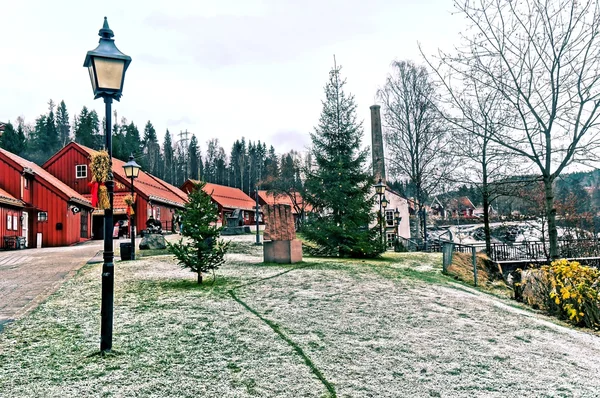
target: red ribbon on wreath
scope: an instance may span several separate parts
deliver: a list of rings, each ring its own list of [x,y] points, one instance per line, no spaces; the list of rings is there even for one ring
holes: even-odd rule
[[[99,200],[98,195],[99,197],[99,187],[104,185],[106,184],[95,181],[92,181],[87,185],[91,187],[91,195],[92,207],[96,208]]]

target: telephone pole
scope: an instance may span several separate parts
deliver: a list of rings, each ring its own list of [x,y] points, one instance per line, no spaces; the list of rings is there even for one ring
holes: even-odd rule
[[[189,138],[188,137],[190,133],[186,130],[182,131],[178,134],[179,138],[178,142],[180,146],[183,159],[183,177],[182,182],[186,182],[188,175],[188,158],[187,153],[189,148],[188,143]]]

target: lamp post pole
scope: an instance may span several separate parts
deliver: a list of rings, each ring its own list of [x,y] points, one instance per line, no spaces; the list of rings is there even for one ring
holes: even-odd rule
[[[387,220],[384,214],[383,213],[381,218],[382,228],[382,245],[383,243],[385,249],[387,250],[387,246],[386,248],[387,242],[387,227],[385,227],[385,231],[383,226],[387,224]],[[384,194],[380,201],[380,208],[384,208],[383,209],[384,212],[387,207],[388,203],[389,203],[386,198]]]
[[[123,165],[123,167],[126,177],[130,178],[131,184],[131,196],[132,204],[131,202],[130,223],[130,227],[131,251],[131,255],[130,259],[135,261],[135,216],[134,218],[135,213],[134,206],[135,206],[134,195],[135,195],[134,188],[134,179],[138,177],[141,166],[136,163],[133,154],[131,154],[128,162]]]
[[[131,195],[133,202],[131,206],[130,223],[131,233],[130,231],[131,245],[131,260],[135,260],[135,234],[136,236],[135,229],[135,208],[134,193],[135,195],[134,188],[134,179],[133,174],[130,178],[131,182]]]
[[[382,204],[383,196],[385,192],[385,185],[382,180],[381,178],[376,185],[375,183],[375,190],[376,194],[379,196],[379,211],[378,218],[380,233],[380,238],[382,245],[383,243],[383,234],[382,213]]]
[[[379,218],[380,234],[380,238],[382,245],[383,243],[383,235],[382,210],[382,200],[381,202],[382,197],[380,194],[379,203]]]
[[[256,245],[260,245],[259,224],[259,202],[258,187],[256,187],[255,190],[256,211],[255,213],[256,225]]]
[[[104,210],[104,243],[102,277],[101,323],[101,351],[110,351],[112,347],[113,314],[114,306],[114,262],[113,239],[112,235],[113,227],[113,207],[114,185],[112,169],[112,125],[111,115],[112,97],[104,97],[105,107],[106,128],[105,141],[106,148],[109,158],[109,168],[108,179],[105,183],[109,199],[109,208]]]
[[[101,324],[101,337],[100,346],[101,352],[109,352],[112,348],[113,308],[114,304],[114,258],[112,233],[113,229],[113,204],[114,186],[112,166],[112,105],[113,99],[120,100],[125,74],[132,58],[120,52],[114,43],[114,34],[109,25],[105,16],[103,26],[98,33],[100,37],[98,46],[93,50],[87,52],[83,67],[88,68],[95,99],[103,97],[105,105],[105,145],[109,160],[109,169],[107,179],[104,183],[106,187],[110,206],[104,210],[104,243],[102,277]]]

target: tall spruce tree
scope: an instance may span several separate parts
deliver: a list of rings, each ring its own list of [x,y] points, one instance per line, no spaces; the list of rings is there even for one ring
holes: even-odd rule
[[[279,177],[279,160],[277,155],[273,146],[271,145],[265,159],[264,166],[264,171],[262,184],[261,184],[264,189],[271,189],[274,183]]]
[[[25,137],[23,132],[23,128],[22,124],[19,124],[16,131],[15,130],[13,125],[9,122],[5,126],[5,130],[0,139],[0,147],[10,152],[18,155],[22,153],[25,149]]]
[[[148,121],[144,129],[143,147],[143,151],[145,160],[144,161],[146,167],[145,170],[154,176],[158,176],[158,172],[160,160],[160,147],[154,126]]]
[[[61,147],[66,145],[70,140],[70,128],[69,117],[65,102],[62,100],[57,108],[56,117],[56,124],[58,132]]]
[[[163,143],[164,163],[164,175],[165,181],[170,182],[168,183],[174,184],[173,161],[174,155],[172,142],[170,133],[168,129],[167,129]]]
[[[44,149],[46,153],[49,157],[61,148],[61,144],[59,134],[57,127],[56,120],[54,112],[55,105],[53,101],[49,100],[48,104],[49,108],[49,112],[46,121],[46,128],[45,130],[46,136],[44,140]]]
[[[76,142],[93,149],[100,149],[103,145],[102,134],[101,136],[99,118],[95,110],[90,111],[84,106],[76,119],[75,126],[75,142]]]
[[[199,157],[199,149],[197,140],[195,136],[196,135],[192,135],[188,149],[189,176],[191,179],[198,180],[199,178],[199,171],[201,163],[201,159]]]
[[[329,79],[325,87],[325,98],[319,123],[311,135],[312,141],[311,153],[314,161],[314,167],[306,171],[307,178],[305,184],[307,194],[305,200],[313,208],[314,216],[305,224],[303,229],[306,237],[320,246],[321,254],[346,257],[374,257],[379,255],[383,250],[375,228],[370,229],[369,225],[373,218],[372,208],[373,200],[371,196],[372,178],[366,170],[368,150],[360,148],[363,132],[361,123],[356,121],[356,106],[353,95],[344,93],[345,80],[339,77],[340,67],[334,66],[329,75]]]

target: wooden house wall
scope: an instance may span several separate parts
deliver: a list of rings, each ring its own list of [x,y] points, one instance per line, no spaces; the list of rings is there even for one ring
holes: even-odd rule
[[[138,225],[137,231],[146,228],[146,222],[152,213],[154,218],[158,210],[160,210],[160,220],[164,231],[170,231],[173,215],[180,208],[166,204],[153,201],[151,204],[143,198],[139,197],[138,209],[146,209],[138,213],[138,217],[136,217],[136,225]]]
[[[61,156],[57,158],[50,164],[45,169],[61,181],[76,191],[81,194],[88,194],[92,191],[89,185],[91,181],[91,173],[89,167],[90,160],[87,156],[73,149],[67,151]],[[76,165],[87,165],[87,178],[76,178]]]
[[[20,199],[21,197],[21,172],[13,167],[12,163],[7,163],[4,159],[0,158],[0,169],[2,173],[2,182],[0,186],[7,192],[15,198]]]
[[[35,247],[37,240],[37,233],[42,233],[42,247],[71,245],[89,239],[89,231],[88,238],[81,238],[81,219],[82,213],[80,212],[74,214],[71,210],[72,206],[80,207],[75,204],[70,204],[44,184],[36,181],[33,186],[33,205],[36,209],[30,212],[29,218],[32,220],[33,228],[29,239],[30,247]],[[38,212],[47,212],[47,221],[38,221]],[[90,232],[90,219],[89,212],[86,221]],[[63,224],[60,230],[59,224]]]
[[[22,236],[22,230],[20,218],[22,214],[22,209],[17,207],[12,207],[4,204],[0,204],[0,248],[4,248],[4,243],[3,236]],[[9,215],[12,217],[11,228],[9,231],[7,228],[7,219]],[[17,228],[15,231],[14,226],[15,221],[17,224]]]

